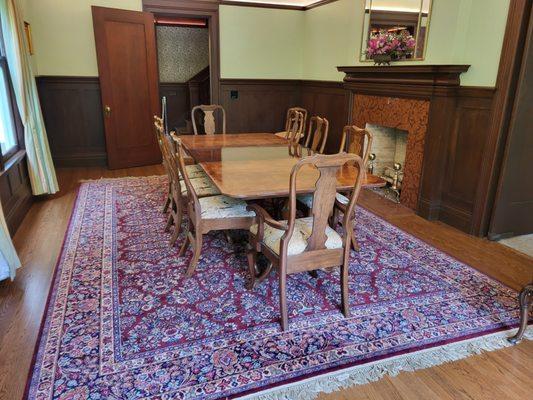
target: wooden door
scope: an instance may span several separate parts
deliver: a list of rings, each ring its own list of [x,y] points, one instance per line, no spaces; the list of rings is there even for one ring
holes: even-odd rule
[[[524,51],[518,80],[517,89],[514,95],[514,103],[509,125],[509,130],[498,187],[496,194],[489,234],[489,238],[494,239],[533,233],[533,169],[532,165],[533,153],[533,133],[532,129],[533,101],[533,13],[531,13],[528,27],[528,31],[524,45]]]
[[[112,169],[154,164],[161,162],[161,155],[153,131],[153,115],[160,113],[158,82],[157,56],[155,38],[154,18],[151,13],[122,10],[92,6],[92,10],[102,102],[104,116],[108,166]]]

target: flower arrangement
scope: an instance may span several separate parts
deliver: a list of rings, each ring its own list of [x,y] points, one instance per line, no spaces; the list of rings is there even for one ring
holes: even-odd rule
[[[367,45],[366,54],[367,58],[374,59],[375,55],[382,56],[380,55],[390,56],[391,59],[402,59],[407,57],[412,54],[416,46],[416,42],[412,35],[407,30],[403,30],[394,32],[389,32],[381,29],[378,33],[372,35],[368,41]]]

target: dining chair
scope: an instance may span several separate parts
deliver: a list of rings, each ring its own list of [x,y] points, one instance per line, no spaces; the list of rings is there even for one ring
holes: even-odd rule
[[[166,213],[172,201],[171,190],[171,184],[170,173],[166,157],[165,156],[165,149],[163,148],[164,130],[164,122],[162,118],[154,114],[154,130],[156,135],[156,139],[159,146],[161,152],[163,156],[162,159],[163,166],[166,173],[169,178],[167,195],[162,211],[164,213]]]
[[[229,197],[224,195],[220,195],[205,197],[199,197],[192,179],[189,178],[183,159],[183,150],[180,138],[176,138],[177,152],[178,165],[183,177],[183,182],[186,187],[186,202],[188,218],[187,223],[186,237],[178,256],[182,256],[191,244],[193,245],[193,255],[190,261],[185,276],[190,277],[193,273],[197,265],[201,252],[203,240],[203,235],[212,231],[242,229],[249,229],[254,222],[255,218],[255,212],[247,210],[247,205],[245,201]]]
[[[305,147],[309,148],[313,151],[318,153],[323,154],[327,140],[329,129],[329,121],[325,118],[317,116],[313,116],[310,120],[307,136],[305,142]]]
[[[276,136],[283,137],[281,138],[289,139],[289,133],[296,123],[296,129],[301,137],[303,137],[306,125],[308,113],[307,110],[301,107],[291,107],[287,111],[285,126],[284,130],[276,133]]]
[[[212,135],[216,133],[215,111],[220,110],[222,117],[222,132],[220,133],[226,134],[226,114],[224,108],[220,105],[199,105],[192,108],[191,115],[192,122],[193,126],[193,131],[195,135],[199,135],[198,125],[196,124],[200,121],[204,128],[204,133],[207,135]],[[200,117],[203,115],[203,119],[197,120],[196,114],[201,112]]]
[[[348,285],[348,273],[351,236],[353,232],[352,219],[345,218],[342,235],[328,225],[328,219],[334,206],[337,181],[337,172],[347,164],[352,164],[360,170],[364,167],[361,157],[353,154],[342,153],[333,155],[322,155],[318,154],[301,159],[291,170],[289,189],[289,212],[288,219],[283,221],[274,220],[261,206],[255,204],[248,206],[248,210],[254,211],[257,215],[255,224],[251,226],[249,249],[247,254],[250,279],[249,288],[252,289],[268,276],[274,266],[278,269],[281,322],[282,331],[288,328],[287,290],[287,275],[308,271],[316,277],[316,270],[326,268],[341,266],[341,297],[342,311],[346,317],[350,317]],[[320,174],[315,184],[313,207],[311,217],[296,218],[296,190],[298,173],[304,168],[317,168]],[[354,184],[348,208],[349,213],[353,210],[362,185],[362,175],[360,173]],[[257,253],[262,253],[271,262],[261,275],[256,274]]]
[[[363,172],[364,177],[366,174],[366,170],[370,153],[372,148],[373,136],[368,130],[353,125],[344,127],[339,152],[346,152],[356,154],[362,158],[364,167]],[[346,213],[349,202],[349,196],[337,192],[336,197],[337,201],[333,217],[334,221],[339,221],[338,212]],[[356,239],[355,235],[352,235],[352,248],[357,251],[360,249]],[[353,217],[355,219],[355,211]]]
[[[361,157],[365,166],[365,175],[369,156],[372,146],[373,136],[368,130],[359,128],[356,126],[351,126],[347,125],[343,129],[339,153],[345,152],[355,154]],[[338,220],[336,211],[344,212],[347,204],[349,203],[349,197],[337,192],[336,197],[341,207],[335,207],[334,220]],[[298,201],[304,204],[309,209],[311,209],[313,200],[312,195],[298,195]],[[355,251],[358,247],[354,236],[352,236],[353,240],[353,247]]]
[[[165,229],[166,232],[174,225],[174,231],[169,241],[170,247],[174,245],[180,233],[187,193],[186,187],[183,181],[183,177],[178,166],[178,159],[176,153],[177,149],[173,137],[165,135],[162,142],[163,158],[167,160],[168,170],[170,185],[170,196],[169,215]],[[191,169],[191,164],[184,167],[186,171],[193,171],[195,178],[190,178],[191,183],[199,197],[206,197],[221,194],[205,173],[199,176]]]

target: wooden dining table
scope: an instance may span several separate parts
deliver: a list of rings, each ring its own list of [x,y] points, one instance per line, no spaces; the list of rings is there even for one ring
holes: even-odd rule
[[[184,148],[200,165],[221,193],[228,196],[248,200],[288,196],[290,175],[293,167],[301,158],[312,155],[312,151],[302,146],[289,146],[288,141],[270,133],[255,133],[253,134],[229,134],[184,136],[180,137]],[[318,170],[311,166],[305,166],[300,170],[297,180],[297,194],[312,193],[315,189],[315,183],[319,175]],[[348,191],[353,188],[358,172],[356,168],[350,165],[344,165],[337,174],[337,191]],[[362,187],[380,187],[386,184],[383,179],[371,174],[366,174]]]

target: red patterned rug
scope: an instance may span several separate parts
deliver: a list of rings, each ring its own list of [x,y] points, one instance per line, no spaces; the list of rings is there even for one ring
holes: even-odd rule
[[[319,272],[318,279],[304,273],[291,276],[288,283],[290,330],[281,332],[278,321],[277,282],[275,274],[253,291],[246,290],[245,231],[236,243],[229,244],[221,232],[207,235],[197,271],[191,279],[184,276],[190,252],[181,259],[177,257],[178,248],[168,248],[169,233],[163,231],[166,217],[160,211],[166,192],[166,177],[147,177],[101,180],[82,184],[78,196],[54,279],[27,392],[30,399],[126,399],[149,398],[180,399],[215,399],[255,394],[267,398],[312,398],[315,393],[379,379],[383,374],[426,367],[505,345],[506,330],[517,325],[517,293],[498,282],[396,228],[364,209],[358,209],[357,236],[362,250],[358,253],[352,252],[350,283],[352,317],[346,320],[339,310],[339,272]]]

